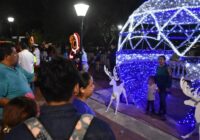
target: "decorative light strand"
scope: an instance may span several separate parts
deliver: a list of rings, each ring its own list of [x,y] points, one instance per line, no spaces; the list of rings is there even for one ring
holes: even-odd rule
[[[176,54],[180,56],[184,56],[191,48],[193,46],[199,41],[200,37],[199,29],[200,25],[200,1],[198,0],[158,0],[150,0],[146,2],[135,11],[133,13],[129,18],[125,25],[122,29],[120,33],[118,45],[118,51],[122,50],[126,45],[126,43],[130,45],[132,49],[137,49],[137,47],[142,45],[143,41],[144,41],[145,41],[150,49],[158,49],[159,45],[151,46],[150,40],[158,41],[159,44],[167,44]],[[135,45],[131,40],[136,40],[139,38],[144,39],[139,44]],[[149,30],[149,26],[153,26],[154,30]],[[171,34],[177,33],[175,39]],[[177,39],[180,43],[177,47],[176,43]],[[152,33],[154,33],[154,37],[151,36]],[[181,37],[185,35],[185,38]],[[172,28],[175,30],[170,30]],[[178,30],[175,28],[180,28]],[[178,39],[177,38],[182,38]]]
[[[126,50],[118,52],[117,53],[117,57],[116,61],[117,63],[118,71],[120,78],[121,81],[124,81],[124,83],[128,98],[129,102],[133,102],[134,103],[140,107],[144,107],[146,105],[147,85],[147,80],[149,76],[154,75],[155,75],[157,64],[158,66],[158,56],[163,55],[163,53],[166,57],[168,61],[171,56],[172,56],[173,52],[174,51],[169,51],[153,50],[155,51],[149,50]]]

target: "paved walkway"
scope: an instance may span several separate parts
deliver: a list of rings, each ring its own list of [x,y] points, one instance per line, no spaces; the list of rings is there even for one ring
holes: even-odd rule
[[[96,90],[91,98],[88,102],[91,107],[97,112],[97,116],[108,122],[112,128],[116,136],[117,140],[176,140],[181,139],[179,129],[176,123],[176,121],[180,119],[183,115],[187,113],[188,109],[187,106],[183,105],[183,102],[186,98],[178,91],[174,90],[173,94],[169,95],[168,100],[168,114],[167,121],[162,121],[156,116],[145,115],[144,111],[131,104],[127,105],[120,103],[119,109],[119,113],[115,117],[113,109],[110,109],[109,112],[105,112],[106,108],[106,104],[107,104],[109,100],[109,96],[111,95],[111,89],[108,83],[109,81],[106,75],[103,75],[103,73],[98,73],[94,75]],[[40,105],[44,103],[42,96],[36,90],[37,95],[36,97]],[[187,140],[198,140],[198,135],[195,135]],[[112,107],[115,107],[114,103]]]
[[[173,92],[169,95],[167,99],[168,103],[168,108],[167,121],[163,121],[158,118],[160,117],[154,116],[146,115],[143,110],[142,110],[131,104],[129,105],[128,106],[122,103],[120,104],[119,111],[120,112],[117,116],[121,119],[115,119],[114,112],[111,108],[110,112],[107,115],[105,112],[105,108],[109,101],[110,96],[112,91],[108,83],[109,79],[102,73],[99,74],[95,74],[94,78],[95,80],[96,90],[93,96],[92,97],[93,103],[91,103],[91,105],[95,104],[94,101],[98,102],[102,105],[101,109],[95,109],[95,111],[125,128],[134,134],[136,134],[144,138],[145,139],[159,139],[157,140],[164,139],[168,140],[173,139],[181,139],[181,137],[180,137],[183,133],[183,128],[180,128],[180,125],[177,125],[177,121],[183,118],[187,113],[190,109],[190,107],[184,105],[183,102],[188,97],[185,97],[181,91],[175,88],[173,88]],[[187,140],[198,140],[198,135],[196,134]],[[132,123],[132,126],[127,124]],[[113,104],[114,108],[115,104]],[[122,122],[118,121],[121,120]]]
[[[149,124],[141,119],[135,118],[131,116],[118,112],[117,116],[116,114],[115,116],[112,109],[111,108],[109,112],[105,112],[106,107],[103,105],[93,100],[89,100],[88,102],[93,109],[99,114],[110,121],[107,122],[112,125],[111,126],[117,138],[117,140],[128,140],[126,139],[134,140],[138,138],[144,140],[142,139],[149,140],[156,140],[154,139],[161,140],[178,140],[177,138]],[[120,133],[115,131],[116,129],[110,122],[120,125],[121,127]],[[125,134],[129,134],[128,136]],[[130,132],[127,132],[128,131]]]

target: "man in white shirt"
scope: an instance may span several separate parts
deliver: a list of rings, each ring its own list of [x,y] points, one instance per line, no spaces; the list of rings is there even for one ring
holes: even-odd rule
[[[34,73],[34,56],[28,49],[28,47],[25,43],[21,42],[20,45],[22,49],[22,51],[18,53],[19,57],[18,62],[19,65],[28,72],[30,73]]]

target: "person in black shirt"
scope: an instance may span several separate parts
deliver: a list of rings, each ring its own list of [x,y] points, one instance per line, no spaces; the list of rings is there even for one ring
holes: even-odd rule
[[[163,55],[159,56],[158,59],[159,65],[157,66],[156,73],[155,78],[156,76],[156,83],[158,87],[160,102],[159,115],[160,115],[162,120],[165,120],[165,115],[167,111],[166,107],[167,107],[166,99],[167,97],[167,93],[168,93],[172,83],[170,82],[172,82],[171,75],[171,71],[169,67],[167,66],[166,61],[166,57]]]

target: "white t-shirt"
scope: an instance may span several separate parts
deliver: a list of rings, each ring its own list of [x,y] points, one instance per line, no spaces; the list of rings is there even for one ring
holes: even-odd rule
[[[18,53],[19,57],[18,64],[24,69],[28,72],[33,73],[34,73],[34,55],[26,49]]]
[[[36,66],[39,66],[40,64],[40,50],[37,48],[35,48],[34,52],[33,52],[36,57]]]
[[[148,85],[148,100],[150,101],[154,101],[155,100],[155,96],[156,92],[158,89],[157,85],[155,84],[151,84],[153,85]]]

